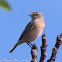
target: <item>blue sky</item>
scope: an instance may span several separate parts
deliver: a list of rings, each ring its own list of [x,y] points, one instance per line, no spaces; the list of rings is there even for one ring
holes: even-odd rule
[[[38,11],[43,13],[44,14],[45,26],[45,27],[42,34],[45,32],[46,34],[47,39],[48,43],[47,50],[47,56],[45,60],[45,62],[50,58],[52,52],[52,48],[53,48],[56,42],[56,36],[61,34],[62,32],[62,0],[21,0],[23,1],[19,0],[7,0],[10,5],[12,9],[11,11],[6,11],[1,8],[0,9],[0,60],[3,61],[6,59],[10,59],[13,61],[11,62],[15,62],[15,58],[20,60],[24,62],[30,62],[31,56],[30,51],[31,53],[31,50],[29,46],[25,43],[21,45],[19,45],[10,55],[9,51],[16,43],[18,40],[25,27],[31,20],[31,19],[28,15],[35,11]],[[40,55],[40,47],[42,42],[41,41],[41,35],[38,39],[31,43],[33,43],[35,42],[37,44],[38,50],[38,60],[36,61],[39,61]],[[62,54],[62,45],[61,45],[58,51],[56,60],[54,61],[57,62],[62,62],[61,60]],[[22,60],[26,60],[24,61]]]

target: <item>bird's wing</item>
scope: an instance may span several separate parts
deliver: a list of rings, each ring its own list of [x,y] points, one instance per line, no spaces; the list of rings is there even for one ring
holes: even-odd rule
[[[29,22],[27,26],[26,26],[19,39],[20,41],[22,37],[23,38],[25,34],[33,28],[33,22]]]

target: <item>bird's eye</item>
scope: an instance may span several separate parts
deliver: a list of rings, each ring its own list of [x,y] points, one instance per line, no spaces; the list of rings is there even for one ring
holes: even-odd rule
[[[39,15],[37,14],[36,14],[34,15]]]

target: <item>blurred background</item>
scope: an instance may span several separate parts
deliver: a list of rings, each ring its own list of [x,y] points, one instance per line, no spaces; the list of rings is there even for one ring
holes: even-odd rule
[[[30,62],[31,58],[31,53],[30,55],[31,49],[26,43],[19,45],[10,55],[9,51],[16,43],[18,40],[25,27],[31,20],[31,19],[28,15],[35,11],[38,11],[43,13],[44,14],[45,26],[45,27],[42,34],[46,33],[47,41],[48,41],[47,52],[47,56],[45,60],[45,62],[50,58],[52,52],[52,48],[53,48],[56,42],[56,38],[58,34],[59,36],[62,32],[62,0],[21,0],[23,1],[19,0],[0,0],[0,61],[5,61],[5,60],[13,62],[17,60],[19,62],[20,59],[20,62]],[[41,55],[40,51],[40,47],[42,44],[41,37],[42,35],[38,38],[38,39],[32,42],[32,44],[35,42],[38,48],[38,58],[37,62],[38,62],[40,58],[40,53]],[[61,45],[56,56],[57,56],[57,57],[55,61],[56,62],[62,62],[61,60],[62,54],[62,45]]]

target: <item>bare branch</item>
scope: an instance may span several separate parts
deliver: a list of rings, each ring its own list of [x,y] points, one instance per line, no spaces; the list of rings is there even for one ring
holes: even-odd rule
[[[39,62],[44,62],[45,59],[47,55],[46,52],[46,48],[48,44],[46,40],[46,37],[45,32],[43,36],[42,34],[42,46],[40,47],[41,51],[41,55],[40,60]]]
[[[52,54],[50,59],[46,61],[49,62],[54,62],[56,58],[56,55],[59,48],[62,43],[62,34],[59,36],[58,34],[56,41],[56,43],[53,49],[52,50]]]
[[[31,62],[37,62],[37,56],[38,58],[37,52],[38,50],[36,45],[35,42],[31,50],[32,59]]]

